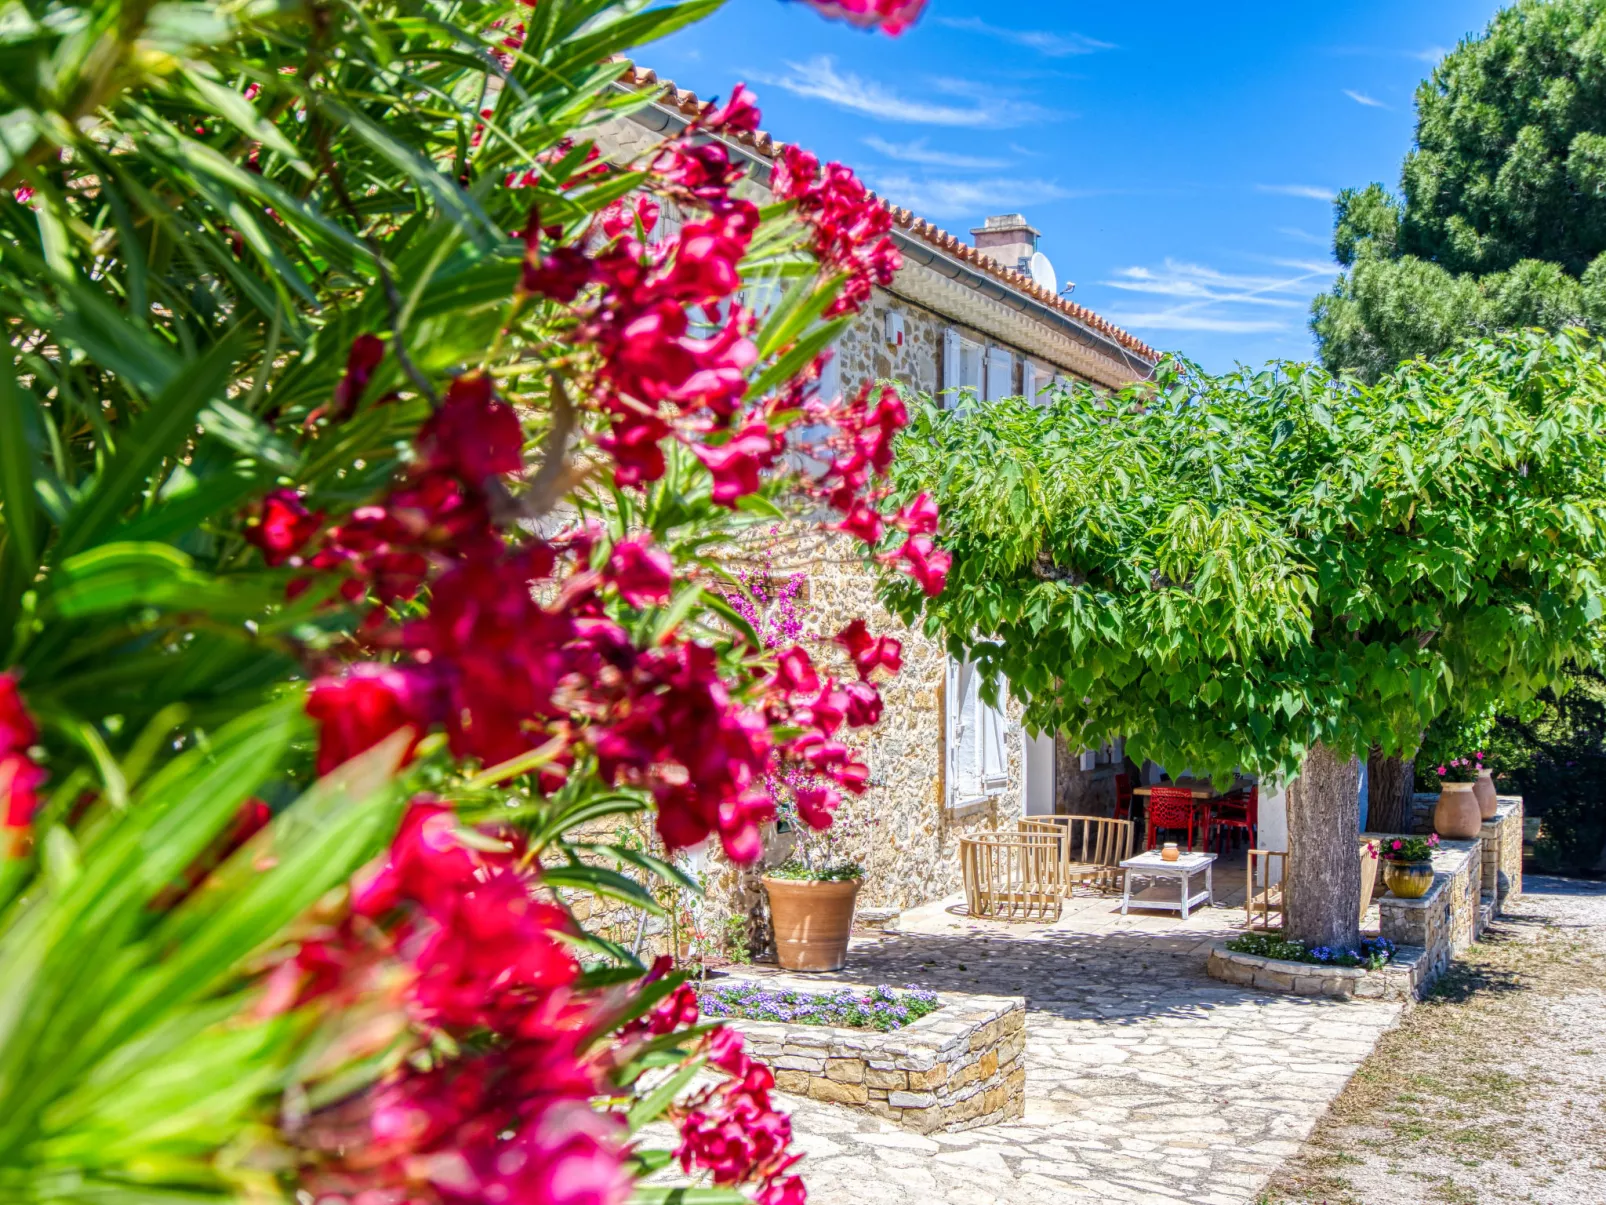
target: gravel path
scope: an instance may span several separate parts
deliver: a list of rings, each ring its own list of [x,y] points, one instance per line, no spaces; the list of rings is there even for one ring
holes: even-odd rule
[[[1400,1013],[1398,1004],[1284,997],[1233,988],[1205,976],[1203,952],[1134,934],[1001,933],[994,926],[989,934],[902,934],[855,946],[844,980],[1027,997],[1027,1115],[1018,1123],[923,1138],[841,1107],[787,1096],[813,1205],[1042,1205],[1073,1200],[1241,1205],[1254,1201],[1276,1167],[1297,1150],[1315,1122]]]
[[[1381,1043],[1320,1123],[1306,1146],[1277,1176],[1261,1201],[1369,1205],[1414,1201],[1474,1205],[1537,1202],[1547,1205],[1599,1205],[1606,1200],[1606,928],[1606,884],[1527,877],[1522,898],[1512,902],[1480,942],[1457,961],[1430,999],[1411,1011]]]

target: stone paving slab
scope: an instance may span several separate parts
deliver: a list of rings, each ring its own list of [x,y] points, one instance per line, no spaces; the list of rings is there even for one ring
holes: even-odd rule
[[[1084,909],[1094,920],[1074,928],[969,923],[944,904],[905,914],[898,932],[854,943],[846,970],[817,978],[1027,997],[1026,1108],[1021,1121],[954,1134],[917,1135],[822,1102],[788,1097],[813,1205],[1034,1205],[1075,1200],[1248,1205],[1280,1162],[1292,1153],[1401,1009],[1399,1003],[1276,996],[1223,984],[1205,975],[1205,953],[1244,913],[1220,908],[1179,921],[1101,927],[1106,900]]]

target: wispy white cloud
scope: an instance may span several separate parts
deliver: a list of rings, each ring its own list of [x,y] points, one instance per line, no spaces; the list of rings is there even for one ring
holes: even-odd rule
[[[1328,245],[1328,239],[1324,236],[1312,233],[1296,227],[1277,227],[1277,233],[1300,242],[1308,243],[1313,245],[1324,246]]]
[[[1116,271],[1114,278],[1099,282],[1105,287],[1171,302],[1151,309],[1114,310],[1106,316],[1119,324],[1140,330],[1239,333],[1293,332],[1302,327],[1310,296],[1337,270],[1332,263],[1295,260],[1272,260],[1271,266],[1286,269],[1277,273],[1234,273],[1199,264],[1168,259],[1159,267],[1134,266]]]
[[[843,109],[887,121],[965,128],[999,128],[1022,125],[1052,116],[1039,106],[1001,96],[980,84],[952,78],[931,81],[931,90],[971,102],[963,105],[950,105],[902,95],[874,81],[837,68],[830,56],[818,56],[803,63],[787,62],[788,72],[780,76],[750,73],[750,78],[806,98],[819,99]]]
[[[1095,53],[1116,48],[1113,44],[1072,32],[1061,33],[1038,30],[1018,30],[993,25],[978,17],[954,18],[954,17],[937,18],[937,23],[952,29],[975,33],[1025,47],[1050,57],[1067,57]]]
[[[1359,91],[1350,89],[1344,89],[1344,94],[1357,103],[1366,107],[1373,107],[1388,110],[1389,106],[1383,102],[1369,95]]]
[[[1405,52],[1407,56],[1426,63],[1435,64],[1449,53],[1449,48],[1437,45],[1431,45],[1420,50]]]
[[[928,166],[936,166],[954,169],[969,169],[982,170],[1004,168],[1010,163],[1007,159],[971,156],[929,148],[924,139],[906,143],[896,143],[873,135],[863,139],[864,144],[896,161]]]
[[[1288,330],[1288,324],[1269,320],[1219,318],[1207,315],[1166,310],[1153,312],[1131,311],[1112,311],[1105,315],[1112,323],[1136,331],[1189,331],[1239,334],[1277,332]]]
[[[868,180],[879,194],[924,216],[939,218],[959,218],[980,219],[988,214],[1005,212],[1035,203],[1065,199],[1076,194],[1049,180],[1011,177],[963,179],[916,177],[903,174],[872,174]]]
[[[1256,191],[1264,193],[1332,202],[1336,194],[1330,189],[1312,185],[1290,184],[1272,185],[1268,184],[1255,184]]]

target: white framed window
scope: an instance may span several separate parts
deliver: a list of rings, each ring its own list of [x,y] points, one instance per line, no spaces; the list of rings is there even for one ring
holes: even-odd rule
[[[988,346],[986,353],[986,381],[985,400],[994,401],[1011,396],[1015,393],[1014,384],[1014,358],[1010,352],[999,346]]]
[[[1008,764],[1005,740],[1007,720],[1002,707],[1003,695],[998,706],[988,704],[981,693],[982,675],[975,663],[958,661],[950,656],[947,666],[947,686],[945,698],[945,718],[947,757],[946,797],[948,808],[953,809],[984,801],[1001,793],[1008,783]]]
[[[822,478],[831,466],[830,453],[822,447],[823,443],[834,431],[829,423],[797,424],[788,433],[788,467],[809,478]],[[817,386],[817,396],[824,402],[834,402],[841,397],[840,347],[833,342],[826,350],[830,353],[822,370]]]
[[[1052,370],[1027,358],[1022,365],[1023,387],[1023,396],[1035,405],[1046,406],[1051,402],[1053,395],[1052,387],[1055,383],[1055,376]]]
[[[986,351],[982,344],[966,339],[955,330],[951,328],[945,330],[942,380],[941,389],[946,392],[942,402],[947,409],[958,405],[960,400],[958,390],[971,389],[978,400],[985,398],[985,363]]]
[[[823,401],[834,401],[841,397],[842,391],[840,363],[840,348],[836,343],[827,347],[831,354],[822,369],[818,385],[818,397]]]

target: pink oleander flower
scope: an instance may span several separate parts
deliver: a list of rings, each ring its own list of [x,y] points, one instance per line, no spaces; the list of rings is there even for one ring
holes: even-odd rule
[[[636,607],[667,600],[673,588],[673,565],[667,553],[644,540],[625,540],[616,544],[605,569],[605,577],[615,585],[624,601]]]
[[[522,429],[512,407],[494,397],[492,380],[482,373],[468,373],[454,379],[439,410],[420,428],[418,442],[431,467],[457,474],[466,483],[477,485],[492,476],[518,472],[522,467]]]
[[[36,742],[38,735],[37,727],[22,699],[14,673],[0,673],[0,752],[17,752],[24,751]]]
[[[353,415],[362,396],[382,360],[385,348],[383,343],[376,335],[364,333],[355,339],[348,354],[346,370],[335,392],[332,403],[332,415],[336,421],[345,421]]]
[[[321,726],[316,768],[321,776],[405,727],[413,727],[412,749],[425,732],[433,709],[429,701],[430,686],[422,673],[381,665],[360,664],[339,677],[320,678],[312,684],[305,707],[307,714]]]
[[[295,559],[323,524],[323,512],[309,512],[295,488],[274,489],[262,499],[256,514],[247,521],[242,533],[244,539],[261,551],[265,563],[273,568]]]
[[[843,20],[862,28],[877,28],[893,37],[900,34],[917,20],[925,6],[926,0],[804,0],[826,17]]]
[[[0,752],[0,830],[22,830],[28,828],[40,804],[39,791],[46,776],[44,770],[32,761],[25,752]],[[0,847],[0,856],[12,851]]]

